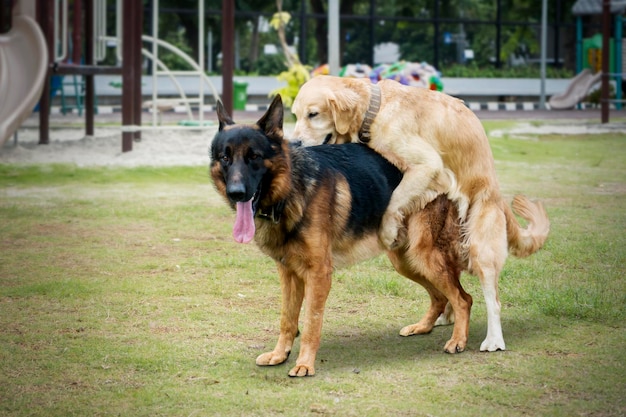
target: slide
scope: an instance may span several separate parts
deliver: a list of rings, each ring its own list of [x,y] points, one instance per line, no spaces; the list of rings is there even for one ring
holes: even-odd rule
[[[0,34],[0,147],[10,138],[20,125],[32,112],[41,95],[44,84],[48,57],[45,39],[36,21],[23,12],[19,3],[13,8],[12,27],[8,33]]]
[[[552,96],[549,100],[549,104],[551,109],[557,110],[572,109],[586,96],[593,85],[601,81],[602,72],[599,72],[594,75],[589,69],[585,69],[578,74],[570,83],[564,93]]]

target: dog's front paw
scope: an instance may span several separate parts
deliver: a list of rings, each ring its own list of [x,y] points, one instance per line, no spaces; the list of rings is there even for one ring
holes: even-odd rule
[[[315,374],[315,370],[314,366],[304,365],[297,365],[291,369],[288,374],[291,377],[297,377],[314,376]]]
[[[448,341],[444,347],[444,351],[451,354],[460,353],[464,351],[466,347],[467,340],[462,340],[453,338]]]
[[[272,351],[273,352],[268,352],[261,355],[257,357],[256,362],[257,366],[272,366],[281,364],[285,362],[289,356],[288,353]]]
[[[407,326],[406,326],[400,330],[400,335],[405,337],[414,335],[425,334],[430,333],[432,330],[432,326],[422,325],[424,324],[419,323],[411,325]]]
[[[399,247],[406,233],[400,233],[401,229],[401,220],[397,215],[386,213],[383,217],[381,226],[379,232],[379,237],[380,241],[385,248],[389,250],[393,250]]]

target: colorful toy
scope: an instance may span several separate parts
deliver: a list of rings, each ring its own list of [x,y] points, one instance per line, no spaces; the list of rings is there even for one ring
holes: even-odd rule
[[[439,91],[443,91],[443,84],[441,80],[440,73],[431,65],[425,62],[417,63],[401,61],[393,64],[383,64],[373,68],[365,64],[349,64],[341,69],[339,76],[343,77],[364,78],[369,77],[374,84],[383,79],[392,79],[406,85],[425,88],[432,90]],[[329,75],[329,68],[327,63],[318,67],[312,71],[312,76],[325,75]]]

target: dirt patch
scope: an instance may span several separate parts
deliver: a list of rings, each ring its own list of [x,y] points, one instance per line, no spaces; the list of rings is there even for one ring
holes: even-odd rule
[[[85,137],[83,129],[73,128],[51,129],[50,134],[50,143],[46,145],[38,145],[39,130],[31,127],[19,129],[17,144],[9,140],[0,150],[0,163],[15,164],[69,163],[79,166],[121,166],[125,167],[148,166],[183,166],[210,165],[209,150],[211,142],[217,131],[217,126],[211,126],[201,130],[175,130],[169,129],[143,131],[141,141],[133,143],[133,151],[121,153],[121,132],[119,128],[97,128],[93,137]],[[287,135],[290,127],[284,128]]]
[[[626,123],[620,123],[602,124],[585,121],[568,120],[567,122],[551,123],[547,124],[539,123],[531,123],[527,122],[514,124],[511,128],[501,129],[494,129],[489,134],[490,137],[497,138],[503,137],[506,135],[518,138],[524,138],[533,137],[541,135],[577,135],[617,133],[626,133]]]

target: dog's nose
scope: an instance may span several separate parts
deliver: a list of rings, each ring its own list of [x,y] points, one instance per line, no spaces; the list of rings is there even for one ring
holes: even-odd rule
[[[229,199],[234,202],[242,202],[245,200],[246,194],[244,185],[241,183],[235,183],[227,185],[226,193]]]

